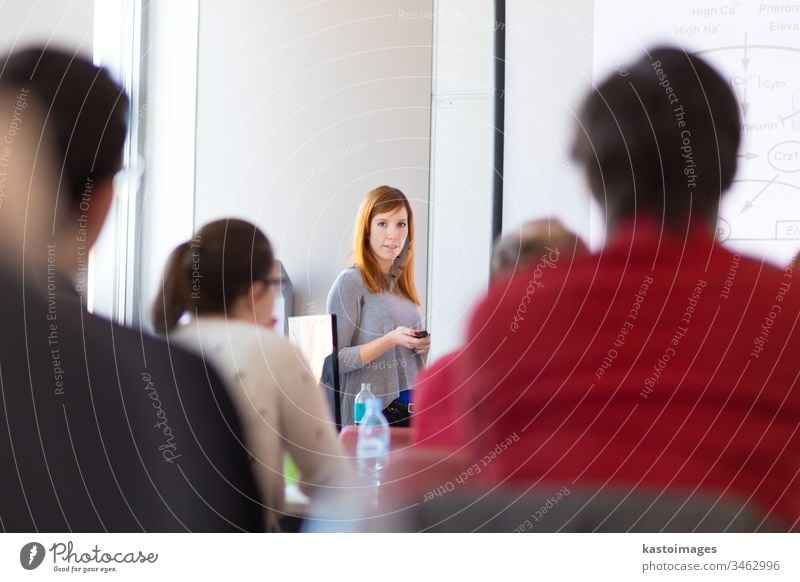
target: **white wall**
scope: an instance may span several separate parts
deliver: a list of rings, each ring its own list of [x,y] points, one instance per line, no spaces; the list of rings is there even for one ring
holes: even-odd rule
[[[429,19],[408,18],[412,11],[430,11],[432,0],[366,2],[362,0],[239,2],[212,0],[200,2],[195,220],[196,226],[227,215],[253,220],[269,235],[295,286],[295,313],[322,313],[330,285],[339,271],[350,263],[352,227],[360,200],[369,189],[384,183],[399,187],[411,198],[417,221],[417,285],[422,295],[426,287],[426,263],[429,163],[432,23]]]
[[[431,247],[429,293],[433,359],[461,345],[469,312],[488,285],[491,244],[492,212],[494,112],[495,87],[493,65],[495,29],[504,25],[506,45],[503,232],[514,231],[525,220],[554,215],[597,247],[603,240],[602,222],[580,175],[570,166],[566,154],[573,129],[575,108],[592,81],[593,28],[593,0],[536,3],[528,0],[507,0],[505,24],[494,21],[494,0],[437,0],[435,9],[434,108],[432,171]]]
[[[522,0],[509,0],[507,4],[505,136],[503,232],[515,229],[525,220],[556,215],[568,226],[580,234],[596,248],[603,240],[602,225],[581,174],[571,167],[567,154],[574,129],[576,109],[592,82],[594,1],[590,0],[564,0],[558,3],[535,3]]]
[[[146,69],[146,79],[140,95],[138,118],[142,135],[146,168],[144,176],[139,271],[139,318],[142,325],[150,326],[150,307],[158,291],[165,263],[173,248],[191,237],[194,230],[195,162],[195,137],[197,88],[198,0],[183,0],[179,2],[150,2],[143,14],[143,59]]]
[[[437,0],[434,11],[435,33],[434,49],[433,140],[431,187],[430,253],[428,294],[431,338],[431,361],[462,344],[469,311],[475,300],[483,294],[488,282],[491,245],[494,138],[494,0]]]
[[[23,48],[31,43],[46,44],[72,51],[76,50],[87,56],[92,57],[94,0],[41,0],[37,2],[29,0],[8,0],[0,4],[0,53],[5,53],[17,48]]]

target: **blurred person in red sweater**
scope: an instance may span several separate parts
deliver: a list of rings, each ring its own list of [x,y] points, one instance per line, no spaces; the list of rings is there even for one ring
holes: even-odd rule
[[[464,442],[459,395],[461,384],[454,382],[454,373],[463,356],[463,347],[438,358],[431,366],[421,372],[415,385],[416,409],[412,419],[412,439],[415,444],[450,448],[459,446]],[[515,230],[499,238],[493,250],[491,264],[491,276],[493,281],[509,278],[516,273],[534,273],[538,270],[556,267],[554,261],[565,260],[588,253],[588,248],[583,240],[564,226],[557,218],[546,218],[528,221]]]
[[[452,383],[461,386],[464,441],[475,459],[490,459],[480,467],[484,483],[555,491],[564,486],[604,492],[620,491],[654,498],[678,495],[741,503],[785,529],[797,529],[800,516],[800,398],[796,358],[800,350],[800,281],[795,280],[792,262],[785,270],[732,252],[714,240],[719,203],[734,177],[741,130],[737,101],[726,80],[699,57],[675,49],[659,48],[604,80],[588,95],[581,109],[572,153],[606,215],[608,236],[602,252],[495,283],[471,316],[467,346],[459,358]]]

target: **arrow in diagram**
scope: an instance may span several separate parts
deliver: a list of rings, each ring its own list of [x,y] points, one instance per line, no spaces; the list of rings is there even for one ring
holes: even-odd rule
[[[780,174],[776,174],[772,179],[768,181],[756,195],[750,200],[745,202],[740,213],[740,214],[752,208],[756,199],[761,196],[768,187],[773,184]]]
[[[740,105],[742,109],[743,117],[746,121],[750,104],[747,99],[747,87],[744,87],[743,90],[744,97]]]
[[[747,72],[750,61],[750,59],[748,56],[747,31],[744,34],[744,43],[743,47],[744,51],[744,55],[742,59],[742,65],[745,72]]]

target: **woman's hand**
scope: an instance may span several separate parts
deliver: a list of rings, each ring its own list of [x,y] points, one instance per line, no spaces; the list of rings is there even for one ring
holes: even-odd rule
[[[394,345],[399,345],[414,351],[415,353],[423,356],[427,354],[430,348],[430,335],[423,338],[417,338],[415,334],[416,330],[405,327],[398,327],[387,335]]]
[[[419,339],[419,343],[415,351],[418,354],[424,356],[428,354],[430,347],[430,343],[431,339],[429,334],[427,337]]]
[[[363,365],[367,365],[374,360],[380,357],[388,350],[394,346],[401,346],[414,351],[416,354],[427,355],[430,344],[430,337],[418,338],[415,336],[416,330],[405,327],[398,327],[387,334],[360,346],[359,353],[360,358]]]
[[[413,329],[405,327],[398,327],[386,335],[392,344],[402,346],[415,351],[422,340],[415,337]]]

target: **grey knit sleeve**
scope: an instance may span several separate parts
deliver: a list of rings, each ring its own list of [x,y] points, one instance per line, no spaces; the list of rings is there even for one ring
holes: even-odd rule
[[[327,300],[327,312],[336,315],[339,362],[340,373],[344,374],[364,367],[360,355],[360,345],[353,345],[360,319],[362,301],[364,294],[364,289],[361,279],[361,273],[354,269],[348,269],[339,274],[330,291]]]

